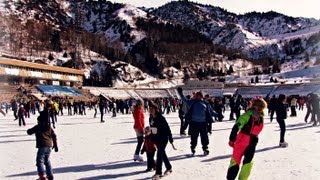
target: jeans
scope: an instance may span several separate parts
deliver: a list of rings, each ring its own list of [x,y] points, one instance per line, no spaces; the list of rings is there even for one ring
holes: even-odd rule
[[[51,147],[41,147],[43,148],[38,148],[37,156],[36,161],[37,170],[39,175],[42,174],[47,174],[47,176],[51,176],[53,175],[52,168],[50,161],[50,159]]]

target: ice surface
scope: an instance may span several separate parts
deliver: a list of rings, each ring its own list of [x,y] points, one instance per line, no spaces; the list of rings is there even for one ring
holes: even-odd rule
[[[56,132],[58,137],[59,153],[52,152],[51,159],[54,171],[55,179],[143,179],[150,178],[154,173],[144,173],[146,166],[145,162],[141,163],[133,162],[132,159],[136,143],[135,133],[133,129],[133,120],[132,115],[119,115],[115,118],[111,118],[111,113],[105,116],[106,123],[101,124],[99,116],[93,120],[93,109],[85,116],[59,116]],[[269,117],[265,118],[265,127],[261,134],[254,159],[254,164],[250,179],[269,180],[273,179],[294,180],[306,179],[311,180],[319,179],[320,173],[319,161],[320,157],[320,127],[313,127],[309,124],[304,123],[304,116],[307,111],[298,111],[298,117],[286,119],[287,126],[286,141],[290,144],[287,149],[278,148],[279,136],[279,128],[276,122],[270,123]],[[200,141],[196,150],[196,156],[192,158],[188,157],[190,153],[190,141],[188,137],[180,138],[179,133],[180,121],[176,112],[165,116],[171,128],[174,138],[174,144],[179,150],[175,151],[168,145],[167,152],[173,167],[173,173],[164,179],[225,179],[226,173],[229,163],[232,150],[228,145],[228,137],[234,122],[227,121],[213,124],[213,133],[210,137],[209,156],[203,158]],[[18,127],[18,121],[13,121],[11,110],[6,117],[0,116],[0,152],[1,156],[0,179],[37,179],[35,162],[36,152],[34,137],[26,135],[26,130],[35,125],[36,115],[26,120],[27,127]],[[146,114],[146,125],[148,125],[148,114]],[[229,110],[224,116],[229,117]]]

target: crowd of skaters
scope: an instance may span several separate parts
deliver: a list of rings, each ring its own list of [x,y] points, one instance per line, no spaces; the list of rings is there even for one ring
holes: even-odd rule
[[[229,119],[225,120],[237,120],[231,133],[229,145],[234,148],[233,156],[231,160],[228,172],[227,179],[233,179],[237,176],[240,164],[238,159],[244,156],[243,167],[246,167],[245,172],[240,171],[240,176],[245,177],[249,176],[252,165],[252,160],[258,135],[262,129],[263,119],[264,115],[261,110],[267,107],[271,123],[275,115],[280,127],[280,136],[279,147],[287,147],[288,143],[285,140],[285,121],[289,111],[291,117],[297,116],[298,111],[302,111],[304,107],[308,108],[304,120],[307,123],[311,123],[315,126],[320,124],[319,101],[319,97],[315,94],[310,94],[305,97],[301,96],[291,96],[287,97],[283,95],[255,99],[249,98],[244,98],[240,95],[220,98],[204,95],[200,92],[196,92],[191,95],[184,96],[182,89],[177,89],[180,99],[174,98],[162,98],[138,100],[132,99],[122,100],[108,99],[101,97],[88,102],[80,101],[71,101],[67,98],[62,98],[54,97],[44,101],[32,99],[26,97],[11,101],[10,106],[13,112],[15,120],[19,120],[19,126],[26,125],[25,118],[30,118],[30,114],[39,114],[37,130],[29,130],[29,134],[36,133],[36,138],[41,139],[50,137],[51,141],[36,146],[42,154],[47,153],[47,158],[51,153],[41,149],[42,145],[52,147],[58,152],[55,133],[51,127],[56,128],[57,116],[61,116],[86,115],[86,109],[95,110],[94,117],[95,118],[99,109],[101,116],[101,122],[105,122],[104,117],[105,113],[112,113],[112,118],[120,114],[133,114],[134,123],[134,127],[137,137],[137,145],[133,159],[136,161],[143,161],[143,158],[139,154],[147,153],[147,171],[155,170],[156,172],[152,179],[157,179],[172,172],[172,167],[166,154],[165,148],[169,142],[174,149],[172,134],[166,119],[163,115],[178,111],[178,115],[181,121],[180,134],[182,136],[190,135],[190,153],[194,156],[199,134],[204,155],[209,155],[209,140],[208,135],[212,134],[212,123],[224,121],[226,109],[230,110]],[[40,179],[53,178],[49,157],[41,164],[37,162],[38,171]],[[242,143],[237,140],[239,135],[244,136],[250,136],[248,142],[245,142],[245,149],[236,146]],[[149,126],[145,127],[144,116],[145,111],[150,113]],[[4,116],[9,112],[6,105],[6,111],[0,110]],[[162,163],[165,164],[166,170],[162,175]],[[48,126],[41,125],[42,122],[47,122]],[[46,130],[39,130],[39,126]],[[67,114],[64,114],[64,110],[67,110]],[[47,174],[43,165],[47,168]],[[156,161],[153,159],[156,154]],[[250,121],[255,122],[250,125]],[[244,114],[240,115],[243,110]],[[249,153],[246,149],[250,149]]]

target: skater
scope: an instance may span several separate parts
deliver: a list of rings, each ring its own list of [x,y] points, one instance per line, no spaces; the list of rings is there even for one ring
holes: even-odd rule
[[[269,103],[268,106],[270,113],[270,122],[274,121],[273,120],[274,113],[276,109],[277,100],[275,95],[273,95],[272,98],[271,98]]]
[[[24,126],[26,126],[25,119],[26,118],[24,118],[26,114],[26,110],[24,109],[24,105],[20,105],[19,110],[18,108],[18,113],[19,125],[20,127],[23,123]]]
[[[16,100],[13,99],[11,102],[11,108],[13,112],[14,117],[15,119],[13,120],[17,120],[18,119],[17,112],[18,108],[18,104],[17,104]]]
[[[94,118],[96,118],[97,112],[97,107],[98,103],[99,102],[96,101],[92,102],[92,104],[94,111]]]
[[[278,100],[276,107],[276,111],[277,121],[280,127],[280,141],[279,146],[282,147],[287,147],[289,143],[285,142],[285,137],[286,127],[285,120],[287,117],[287,105],[285,104],[286,98],[287,97],[283,94],[280,94]]]
[[[233,154],[231,159],[229,168],[227,174],[227,180],[234,180],[238,173],[240,166],[242,156],[244,156],[243,164],[240,172],[239,179],[242,180],[247,180],[250,174],[253,164],[252,160],[255,152],[256,146],[258,142],[258,136],[262,130],[264,125],[263,119],[264,115],[263,111],[267,106],[266,102],[262,98],[253,100],[250,108],[236,120],[236,123],[232,129],[229,139],[229,144],[233,149]]]
[[[299,110],[302,110],[303,111],[305,101],[304,97],[300,97],[298,101]]]
[[[6,114],[0,107],[0,113],[4,115],[5,117],[6,115]]]
[[[156,170],[156,164],[154,158],[156,150],[156,146],[154,142],[152,141],[151,136],[151,129],[148,125],[144,130],[144,136],[145,134],[144,143],[141,152],[141,154],[145,154],[143,153],[146,152],[147,158],[147,167],[146,172],[150,172],[151,171]]]
[[[99,108],[101,116],[101,121],[99,122],[104,123],[105,121],[103,119],[104,112],[105,106],[104,107],[105,103],[102,97],[100,97],[99,104]]]
[[[191,151],[193,156],[195,153],[195,147],[196,149],[199,134],[200,134],[202,147],[205,156],[209,154],[208,146],[209,144],[208,131],[208,123],[212,123],[213,121],[212,115],[213,116],[217,116],[217,114],[212,110],[210,105],[206,103],[203,99],[203,96],[201,92],[197,92],[195,96],[195,99],[189,100],[188,100],[184,97],[182,88],[178,88],[178,92],[180,96],[184,103],[188,104],[189,108],[189,109],[185,116],[186,121],[189,121],[189,129],[191,136]]]
[[[235,101],[234,96],[231,96],[229,102],[229,106],[231,111],[230,114],[230,118],[229,119],[230,121],[235,120],[234,116],[235,112]]]
[[[36,148],[38,148],[38,150],[36,160],[36,164],[39,177],[39,180],[54,180],[52,168],[50,160],[50,157],[52,146],[56,153],[57,152],[58,152],[57,140],[56,135],[53,130],[50,126],[47,118],[48,114],[46,112],[42,112],[38,118],[38,125],[37,125],[32,128],[27,130],[27,134],[30,135],[35,134],[36,138]]]
[[[56,113],[56,109],[54,105],[53,101],[49,100],[48,103],[48,107],[49,115],[51,119],[52,120],[48,123],[52,122],[53,129],[54,128],[56,128],[55,124],[57,121]]]
[[[165,118],[164,116],[163,118],[162,112],[159,108],[157,104],[153,103],[150,103],[149,107],[150,115],[150,124],[152,135],[151,137],[153,142],[155,142],[157,149],[156,171],[155,175],[151,178],[154,179],[159,179],[162,175],[162,163],[164,162],[166,169],[165,173],[164,171],[164,176],[169,175],[172,171],[172,166],[170,163],[165,150],[169,140],[174,150],[175,149],[176,149],[173,144],[173,140],[170,128]]]
[[[318,95],[314,94],[312,94],[311,98],[312,114],[311,121],[313,121],[313,126],[316,126],[318,121],[319,125],[320,123],[320,114],[319,103],[319,99]]]
[[[71,116],[72,116],[72,104],[69,100],[67,103],[68,111],[68,115]]]
[[[291,110],[291,114],[290,117],[296,117],[297,116],[296,109],[297,103],[297,99],[294,97],[292,97],[290,103]]]
[[[143,161],[143,160],[142,156],[139,156],[139,153],[141,149],[141,147],[143,143],[143,135],[145,120],[144,122],[143,104],[141,100],[138,100],[135,106],[134,105],[133,113],[134,123],[134,127],[133,127],[135,131],[137,139],[137,143],[138,142],[135,150],[134,157],[133,156],[134,161]]]
[[[186,130],[188,126],[188,122],[185,121],[185,115],[188,110],[188,108],[187,104],[182,101],[179,104],[179,108],[178,112],[181,123],[180,126],[180,136],[186,136],[186,134],[185,130]],[[186,97],[189,101],[191,97],[189,95]]]
[[[308,95],[306,100],[306,104],[307,112],[305,116],[305,121],[307,124],[308,120],[308,119],[312,111],[311,102],[311,95]]]

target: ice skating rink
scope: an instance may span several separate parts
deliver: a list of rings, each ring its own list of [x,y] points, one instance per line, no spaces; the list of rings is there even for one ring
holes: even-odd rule
[[[131,114],[127,115],[118,114],[117,118],[111,118],[111,113],[105,116],[106,123],[100,123],[100,117],[93,119],[93,110],[88,112],[86,116],[59,116],[56,131],[58,139],[59,153],[52,152],[51,158],[55,179],[60,180],[85,179],[149,179],[155,172],[145,173],[146,163],[132,162],[133,155],[136,144],[135,133],[133,129],[133,119]],[[278,148],[279,138],[279,128],[277,122],[270,123],[269,117],[265,116],[265,127],[261,134],[254,159],[254,164],[250,179],[255,180],[317,180],[320,176],[320,126],[315,127],[304,122],[305,111],[297,111],[298,117],[286,119],[287,127],[286,140],[289,144],[289,148]],[[174,143],[178,150],[174,151],[171,146],[167,146],[167,154],[173,166],[173,173],[164,179],[214,179],[221,180],[225,178],[232,150],[228,145],[228,139],[234,121],[226,121],[213,124],[213,133],[210,137],[209,155],[204,157],[199,139],[195,157],[190,157],[190,142],[189,137],[180,137],[179,133],[180,121],[176,112],[165,116],[171,128],[174,138]],[[13,116],[11,110],[6,117],[0,116],[0,179],[10,179],[29,180],[38,178],[35,163],[36,154],[35,141],[35,136],[28,136],[26,130],[36,125],[36,116],[32,115],[31,119],[26,119],[27,127],[19,127],[17,121],[13,121]],[[146,125],[148,125],[148,113],[146,113]],[[225,112],[225,117],[229,117],[229,111]]]

